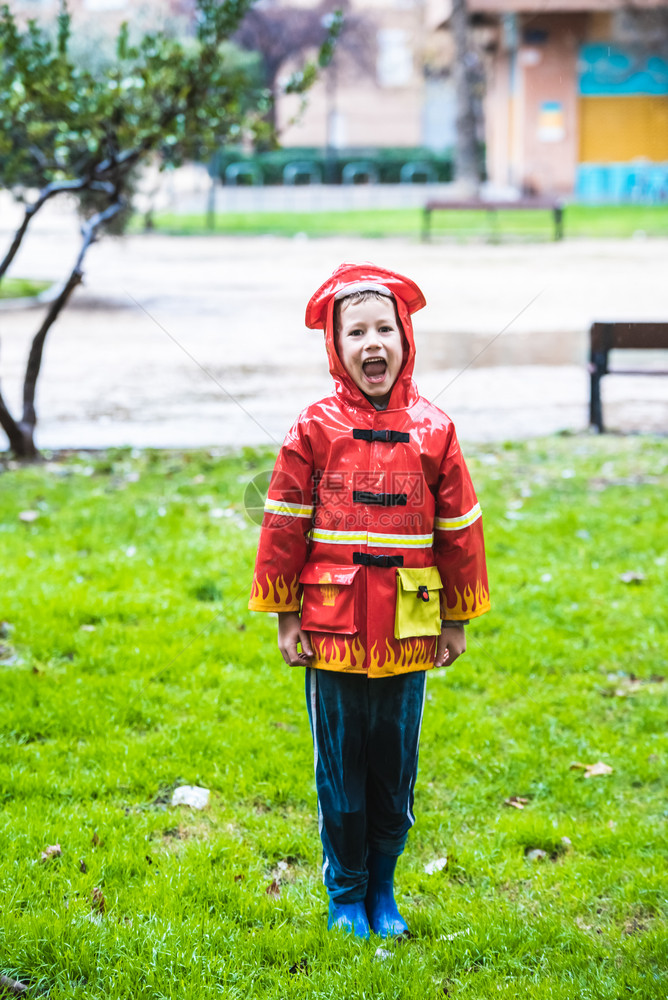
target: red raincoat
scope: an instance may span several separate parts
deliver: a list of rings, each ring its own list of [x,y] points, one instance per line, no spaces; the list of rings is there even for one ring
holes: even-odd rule
[[[323,329],[335,394],[306,407],[291,428],[278,456],[267,497],[249,606],[252,611],[301,611],[301,627],[310,633],[314,651],[312,666],[378,677],[433,667],[441,619],[468,620],[489,610],[489,599],[480,508],[451,421],[442,411],[419,395],[412,378],[415,350],[410,314],[426,304],[420,289],[409,279],[370,264],[343,264],[308,302],[306,326]],[[376,410],[346,372],[335,349],[333,315],[336,296],[372,286],[393,294],[405,338],[404,362],[385,410]]]

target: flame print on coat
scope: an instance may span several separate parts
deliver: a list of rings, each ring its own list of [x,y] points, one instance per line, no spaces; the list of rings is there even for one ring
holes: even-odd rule
[[[475,594],[469,585],[465,586],[463,596],[456,587],[452,588],[456,599],[453,605],[445,604],[445,612],[443,617],[455,620],[466,620],[473,616],[477,608],[489,608],[489,594],[481,581],[476,581]]]
[[[481,512],[451,421],[440,409],[419,396],[412,378],[415,351],[410,314],[424,305],[422,293],[412,281],[373,265],[342,265],[315,294],[307,306],[306,326],[324,329],[330,370],[335,384],[334,394],[306,408],[289,431],[276,462],[266,502],[249,608],[257,611],[301,611],[302,628],[311,634],[317,668],[367,674],[374,678],[433,667],[441,617],[456,621],[474,618],[489,610],[489,592],[485,562]],[[376,410],[346,372],[335,349],[334,316],[335,297],[369,286],[392,294],[404,338],[404,361],[385,410]]]
[[[264,589],[257,577],[254,578],[251,591],[251,600],[254,610],[274,611],[278,608],[289,610],[299,610],[299,584],[296,574],[290,582],[286,583],[283,576],[279,574],[272,580],[269,574],[265,574],[266,585]]]
[[[357,636],[352,640],[336,636],[314,633],[311,634],[315,656],[311,666],[323,669],[359,673],[368,672],[369,677],[380,677],[415,670],[430,669],[433,665],[436,652],[436,639],[426,639],[418,638],[400,641],[385,639],[385,649],[381,652],[376,642],[371,649],[367,660],[365,650]]]

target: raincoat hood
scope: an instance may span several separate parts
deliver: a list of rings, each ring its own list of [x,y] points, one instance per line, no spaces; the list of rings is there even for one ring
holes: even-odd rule
[[[387,409],[403,408],[411,404],[417,396],[417,390],[412,380],[415,355],[415,348],[411,314],[424,307],[426,303],[423,293],[413,281],[399,274],[370,263],[342,263],[316,291],[307,305],[305,318],[306,326],[311,329],[324,329],[329,368],[336,386],[336,393],[348,403],[368,409],[373,409],[373,405],[357,386],[345,368],[336,350],[334,324],[334,309],[336,301],[358,291],[372,290],[391,297],[395,304],[404,339],[404,357],[401,369],[391,391]]]

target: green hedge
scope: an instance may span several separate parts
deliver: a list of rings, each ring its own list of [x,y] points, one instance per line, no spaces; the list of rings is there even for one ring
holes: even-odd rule
[[[248,153],[235,148],[225,148],[218,153],[211,170],[225,182],[227,168],[239,164],[246,168],[239,171],[236,184],[262,183],[269,185],[280,185],[284,183],[284,168],[290,164],[311,163],[324,182],[341,184],[346,164],[370,164],[374,167],[379,183],[400,183],[402,166],[411,163],[428,163],[434,172],[434,179],[444,183],[452,180],[452,157],[450,152],[438,153],[422,147],[362,148],[334,150],[329,158],[323,148],[313,147],[294,147],[259,153]],[[303,175],[296,178],[296,183],[307,183]]]

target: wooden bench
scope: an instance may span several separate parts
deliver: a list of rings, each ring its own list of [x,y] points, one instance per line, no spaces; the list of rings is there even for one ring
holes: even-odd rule
[[[497,211],[528,211],[543,210],[552,212],[554,223],[554,241],[563,239],[563,203],[556,199],[536,197],[527,197],[517,200],[486,200],[478,199],[446,201],[442,200],[429,200],[423,208],[422,241],[428,241],[431,234],[431,218],[434,211],[444,211],[479,210],[486,211],[492,218]]]
[[[668,322],[594,322],[590,329],[590,426],[595,426],[600,434],[604,431],[603,422],[600,383],[602,377],[607,374],[626,375],[668,375],[668,370],[646,369],[615,369],[611,371],[608,366],[608,356],[610,350],[668,349]]]

